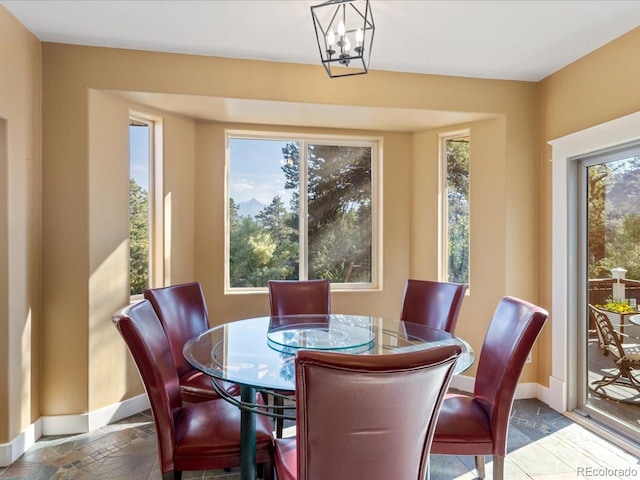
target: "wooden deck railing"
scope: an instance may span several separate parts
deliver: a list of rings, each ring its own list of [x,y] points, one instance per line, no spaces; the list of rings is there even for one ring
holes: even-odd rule
[[[627,279],[604,278],[606,279],[590,279],[588,282],[588,286],[589,304],[603,304],[607,298],[613,297],[613,285],[619,282],[623,284],[625,292],[624,298],[629,299],[635,299],[638,305],[640,305],[640,280]]]

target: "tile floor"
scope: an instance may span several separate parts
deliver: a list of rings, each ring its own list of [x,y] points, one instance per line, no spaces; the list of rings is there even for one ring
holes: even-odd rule
[[[505,480],[536,479],[623,479],[640,479],[640,460],[618,448],[551,409],[538,400],[517,400],[514,404],[509,435],[509,451],[505,465]],[[90,433],[55,437],[43,437],[15,463],[8,467],[0,468],[0,479],[102,479],[153,480],[161,478],[156,451],[155,432],[150,412],[147,411]],[[431,480],[473,480],[473,457],[432,456]],[[184,472],[183,479],[236,480],[240,478],[236,468],[229,471]],[[487,456],[487,479],[492,477],[492,464]]]

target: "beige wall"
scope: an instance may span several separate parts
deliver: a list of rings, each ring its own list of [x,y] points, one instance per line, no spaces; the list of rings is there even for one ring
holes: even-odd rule
[[[128,302],[129,228],[129,117],[132,112],[162,124],[164,133],[161,140],[164,165],[164,197],[171,200],[166,201],[167,250],[175,252],[171,255],[165,269],[167,283],[177,283],[193,278],[193,234],[194,122],[146,107],[129,103],[104,93],[91,90],[89,94],[89,215],[90,249],[88,362],[88,411],[92,411],[144,392],[135,366],[131,361],[119,362],[114,369],[113,358],[129,360],[126,347],[110,320],[113,313]],[[175,235],[171,234],[174,227],[179,232]]]
[[[536,84],[373,71],[366,76],[343,79],[339,90],[319,67],[40,43],[0,6],[0,130],[0,446],[14,438],[40,416],[86,413],[142,392],[135,368],[108,317],[127,301],[126,273],[126,119],[130,109],[146,109],[100,92],[104,90],[159,92],[309,103],[487,113],[492,119],[451,128],[469,128],[472,140],[471,195],[471,291],[464,303],[457,331],[478,349],[496,302],[508,293],[551,307],[551,173],[549,140],[640,110],[640,67],[637,62],[640,28],[633,31]],[[214,323],[265,313],[267,295],[223,295],[224,127],[242,128],[246,125],[199,122],[148,109],[164,121],[164,201],[166,208],[165,282],[177,283],[194,279],[202,280]],[[437,278],[437,141],[442,129],[409,133],[335,131],[383,137],[384,289],[372,292],[339,292],[332,294],[335,311],[392,315],[398,313],[405,277]],[[551,371],[551,329],[546,327],[522,379],[546,385]]]
[[[84,408],[90,411],[121,400],[127,392],[127,385],[136,385],[137,375],[131,362],[113,364],[111,358],[126,358],[126,346],[119,340],[117,331],[110,322],[111,315],[129,301],[128,288],[129,248],[129,222],[127,216],[129,209],[129,121],[129,105],[99,92],[89,91],[89,132],[89,245],[90,253],[88,330],[86,362],[88,386],[87,393],[89,397]],[[138,387],[132,394],[143,391]],[[105,375],[104,369],[109,368],[109,373]]]
[[[536,171],[536,84],[381,72],[344,81],[338,90],[318,67],[50,44],[42,45],[43,119],[43,174],[42,347],[25,347],[28,354],[42,357],[41,405],[33,397],[34,388],[15,390],[10,378],[22,378],[25,358],[10,358],[10,368],[0,370],[0,394],[13,398],[17,411],[29,410],[26,418],[3,434],[9,440],[37,416],[87,413],[141,392],[140,385],[125,349],[110,323],[110,314],[127,301],[125,241],[128,209],[124,209],[127,183],[125,122],[130,108],[139,108],[101,92],[107,90],[178,93],[295,102],[485,113],[495,118],[468,125],[472,133],[472,288],[459,321],[459,331],[478,349],[499,296],[512,293],[536,302],[538,280],[536,241],[529,238],[538,226]],[[223,295],[223,239],[224,159],[223,124],[198,122],[152,111],[164,119],[164,193],[168,234],[166,276],[168,284],[197,279],[203,282],[214,323],[266,312],[267,295]],[[412,133],[334,131],[377,136],[383,138],[383,289],[375,292],[334,292],[333,307],[336,311],[394,316],[399,310],[406,277],[435,278],[437,217],[434,208],[437,135],[440,131]],[[39,86],[40,45],[0,9],[1,34],[23,39],[25,50],[16,62],[30,65],[19,84]],[[30,132],[20,154],[6,158],[39,158],[38,96],[31,87],[26,117],[21,132]],[[0,291],[0,306],[8,312],[13,301],[19,314],[28,311],[22,290],[9,291],[8,287]],[[39,201],[20,213],[37,227]],[[27,280],[25,269],[15,278],[39,291],[39,276]],[[526,370],[524,381],[539,380],[535,362]],[[12,323],[0,333],[0,341],[9,346]],[[26,247],[37,270],[39,248]],[[0,245],[8,259],[12,232]],[[18,98],[13,92],[10,100],[2,100],[1,109]],[[289,128],[294,131],[333,132],[329,130]],[[18,319],[20,340],[25,329]],[[14,234],[24,239],[24,228]],[[11,278],[12,263],[4,277]]]
[[[471,144],[470,183],[470,239],[470,287],[462,307],[456,333],[469,341],[476,351],[480,350],[488,321],[501,297],[512,294],[536,302],[536,275],[528,273],[536,272],[535,250],[536,246],[537,188],[533,183],[535,164],[530,159],[536,155],[531,138],[523,137],[523,142],[514,147],[521,152],[507,157],[507,123],[504,115],[494,119],[414,134],[414,160],[412,168],[411,237],[411,277],[436,280],[438,272],[438,149],[439,135],[465,129],[469,131]],[[541,382],[534,364],[526,368],[522,378],[523,382]],[[535,116],[531,115],[530,122],[535,122]],[[467,374],[474,375],[475,367]],[[538,358],[534,349],[533,358]]]
[[[539,85],[539,105],[540,115],[539,138],[539,174],[540,196],[539,266],[540,276],[539,298],[542,305],[550,310],[552,294],[551,290],[552,258],[551,253],[552,191],[551,150],[547,142],[554,139],[621,117],[640,110],[640,64],[635,60],[640,54],[640,27],[630,32],[541,81]],[[540,375],[551,375],[551,330],[546,328],[539,343],[541,349]]]
[[[121,167],[102,176],[99,169],[123,156],[121,141],[102,141],[94,135],[94,106],[105,100],[91,90],[116,90],[176,93],[316,103],[398,107],[491,114],[497,119],[473,125],[472,210],[473,219],[472,272],[472,291],[458,326],[477,349],[499,296],[512,292],[535,302],[537,279],[535,242],[527,236],[537,229],[536,186],[529,175],[535,163],[536,88],[534,84],[380,72],[350,79],[337,89],[318,67],[61,45],[44,44],[44,176],[44,233],[47,240],[44,250],[43,291],[46,324],[42,415],[85,412],[106,405],[139,387],[129,385],[131,377],[112,367],[115,361],[125,366],[127,359],[113,333],[109,333],[108,315],[124,298],[124,284],[113,281],[114,268],[123,274],[122,231],[126,217],[108,197],[121,190],[121,183],[108,193],[106,179],[123,181]],[[266,313],[267,294],[233,295],[223,294],[224,124],[196,122],[194,134],[187,129],[173,133],[180,151],[189,150],[193,160],[183,158],[165,159],[165,200],[177,209],[171,215],[171,284],[193,279],[202,280],[214,323]],[[332,297],[335,311],[395,315],[399,311],[404,282],[410,273],[434,279],[436,271],[422,267],[433,261],[435,250],[417,245],[424,233],[436,229],[436,217],[412,198],[428,188],[431,196],[436,192],[427,171],[434,169],[433,151],[424,156],[413,155],[418,143],[411,133],[352,132],[383,137],[383,175],[384,289],[372,292],[337,292]],[[98,219],[106,217],[119,235],[107,233]],[[536,380],[535,363],[525,371],[524,381]],[[108,105],[103,110],[117,116],[120,106]],[[102,147],[94,154],[94,143]],[[109,385],[110,393],[98,385]],[[110,354],[110,364],[102,365]]]
[[[4,8],[0,7],[0,120],[0,446],[12,439],[40,416],[39,387],[41,378],[39,369],[41,317],[40,294],[41,150],[41,65],[42,55],[40,42],[10,15]]]
[[[132,111],[163,123],[164,134],[161,139],[164,167],[164,187],[166,210],[167,252],[173,252],[165,265],[166,283],[176,283],[193,278],[193,236],[194,122],[146,107],[129,103],[119,98],[87,88],[87,112],[82,123],[86,124],[87,152],[80,160],[81,168],[73,168],[63,162],[50,166],[51,170],[68,182],[85,185],[88,198],[87,218],[72,214],[67,225],[56,234],[65,236],[87,228],[87,251],[77,250],[70,259],[60,263],[59,271],[49,273],[59,282],[69,282],[71,276],[78,275],[73,264],[88,262],[88,270],[77,284],[79,301],[73,305],[78,311],[77,315],[47,315],[49,333],[43,341],[48,347],[48,357],[44,365],[46,394],[43,409],[44,415],[60,415],[92,412],[143,392],[135,366],[111,322],[111,314],[129,302],[128,284],[129,186],[129,117]],[[55,203],[67,203],[75,192],[52,190],[51,201]],[[65,311],[65,301],[58,296],[59,288],[55,285],[50,289],[51,300]],[[60,228],[54,217],[45,222],[46,228]],[[69,389],[77,391],[77,395],[68,395]],[[73,375],[59,375],[72,369]]]

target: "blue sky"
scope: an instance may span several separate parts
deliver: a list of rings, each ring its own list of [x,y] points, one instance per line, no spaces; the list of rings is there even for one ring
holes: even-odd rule
[[[281,168],[283,161],[282,149],[287,142],[279,140],[260,140],[235,138],[230,140],[230,195],[238,204],[254,198],[264,205],[268,205],[275,195],[280,195],[287,209],[293,192],[284,188],[285,178]],[[137,126],[130,128],[130,175],[137,183],[148,191],[149,187],[149,151],[148,128]]]
[[[264,205],[270,204],[275,195],[280,195],[287,209],[293,191],[284,189],[285,178],[281,168],[283,160],[282,149],[287,142],[280,140],[261,140],[234,138],[230,140],[230,195],[238,204],[254,198]]]
[[[130,126],[130,178],[134,179],[136,183],[148,191],[149,189],[149,131],[148,127],[142,127],[138,126],[134,127]]]

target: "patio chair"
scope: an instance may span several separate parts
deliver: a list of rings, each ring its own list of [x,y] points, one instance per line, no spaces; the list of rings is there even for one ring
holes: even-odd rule
[[[590,388],[592,392],[602,397],[625,403],[638,405],[640,401],[638,397],[632,398],[625,398],[613,397],[608,394],[604,387],[619,385],[632,388],[640,393],[640,382],[635,378],[633,371],[640,368],[640,343],[623,343],[623,339],[629,336],[614,329],[606,313],[589,304],[589,311],[597,329],[599,345],[604,355],[611,357],[613,373],[606,373],[601,379],[590,382]]]

